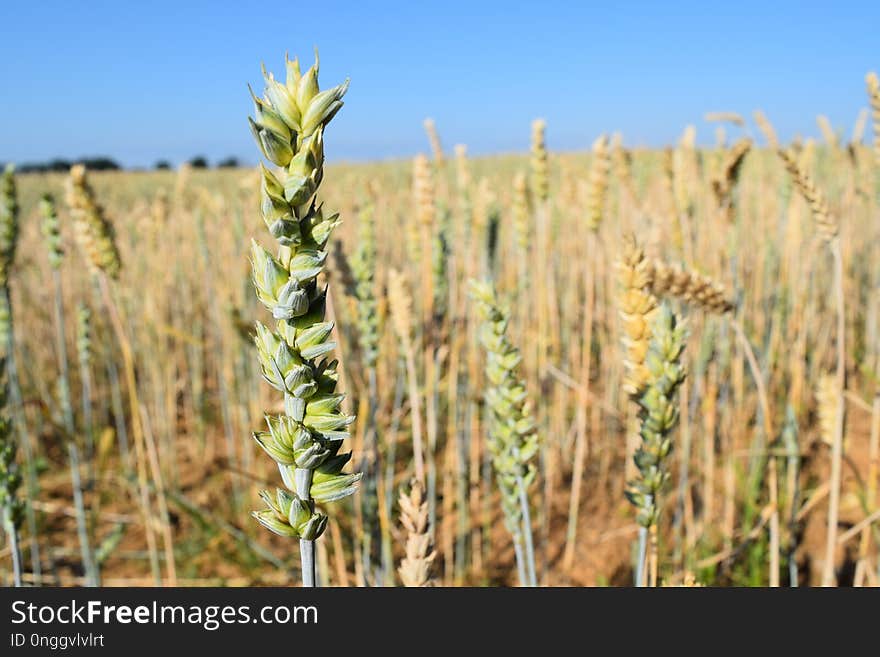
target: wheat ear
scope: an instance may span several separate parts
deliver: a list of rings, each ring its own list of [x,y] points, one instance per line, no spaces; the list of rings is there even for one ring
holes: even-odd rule
[[[735,218],[736,205],[733,193],[739,178],[740,171],[743,163],[752,146],[751,140],[742,137],[725,154],[718,171],[712,181],[712,188],[718,208],[723,211],[728,221],[732,222]]]
[[[87,259],[87,263],[96,271],[102,271],[112,278],[117,278],[121,268],[121,259],[116,245],[113,227],[106,217],[102,207],[97,203],[94,192],[86,177],[86,168],[78,163],[71,168],[68,183],[66,199],[74,225],[76,238]]]
[[[268,431],[253,434],[258,445],[276,462],[286,489],[260,493],[268,508],[252,514],[264,527],[280,535],[299,538],[304,587],[315,586],[315,541],[325,530],[329,518],[314,505],[342,499],[354,493],[362,475],[342,472],[352,453],[338,453],[354,419],[342,411],[343,394],[337,393],[337,362],[326,357],[337,346],[330,339],[335,324],[326,320],[327,288],[317,282],[327,256],[326,245],[333,230],[339,223],[338,214],[327,213],[316,198],[324,174],[324,128],[342,107],[348,81],[322,92],[318,83],[319,62],[316,51],[315,64],[303,73],[297,59],[286,61],[286,79],[282,83],[264,70],[265,92],[261,99],[252,93],[255,117],[249,119],[252,133],[265,158],[280,169],[274,172],[261,165],[261,214],[270,234],[278,243],[277,257],[252,241],[253,282],[258,298],[273,315],[275,331],[258,322],[255,342],[264,379],[284,396],[284,415],[267,416]]]
[[[443,167],[445,162],[444,152],[437,128],[434,120],[430,118],[426,118],[423,123],[424,128],[428,137],[433,157],[438,167]]]
[[[762,110],[755,110],[753,113],[753,117],[758,128],[762,134],[763,134],[768,146],[774,149],[778,148],[779,143],[777,134],[772,124]]]
[[[649,286],[653,293],[659,297],[669,295],[679,298],[688,303],[694,304],[712,313],[723,314],[731,311],[734,307],[733,301],[726,293],[723,287],[711,279],[696,272],[684,269],[680,267],[668,265],[658,260],[653,260],[649,265]]]
[[[838,223],[831,213],[829,206],[825,197],[791,151],[779,148],[778,153],[799,192],[809,205],[811,213],[820,235],[826,242],[830,242],[838,234]]]
[[[598,231],[602,220],[608,187],[608,182],[611,163],[608,141],[606,135],[602,135],[595,140],[592,147],[593,159],[590,170],[589,179],[589,193],[587,207],[587,226],[594,232]]]
[[[629,395],[636,396],[640,394],[649,378],[645,362],[650,336],[650,325],[657,308],[657,299],[650,290],[653,269],[643,250],[637,243],[634,236],[629,235],[625,238],[621,258],[616,264],[621,291],[618,303],[624,331],[623,344],[625,352],[624,365],[625,371],[623,388]]]
[[[388,274],[387,296],[392,325],[399,341],[404,356],[411,410],[411,425],[413,437],[413,450],[415,477],[420,482],[426,482],[425,472],[424,447],[419,387],[412,333],[413,316],[411,295],[409,291],[405,275],[392,268]]]
[[[671,432],[678,420],[677,390],[685,379],[685,369],[681,362],[681,355],[685,346],[685,328],[666,303],[660,306],[651,324],[651,335],[646,363],[647,375],[643,392],[638,400],[641,444],[634,456],[639,475],[628,483],[626,498],[638,509],[637,520],[640,528],[636,586],[643,586],[646,553],[650,536],[649,585],[655,586],[657,581],[657,525],[660,513],[659,496],[669,479],[667,460],[672,448]]]
[[[545,141],[546,121],[542,119],[537,119],[532,122],[531,143],[531,175],[532,191],[538,201],[546,202],[549,196],[548,157]]]
[[[509,311],[499,303],[492,283],[473,280],[469,280],[469,293],[483,322],[480,328],[480,339],[487,356],[485,370],[488,383],[484,396],[489,413],[489,449],[496,478],[501,494],[503,511],[507,527],[513,538],[521,584],[533,586],[537,584],[536,578],[528,488],[535,478],[536,470],[532,462],[539,448],[539,442],[524,383],[518,376],[518,367],[521,360],[520,352],[507,337]]]
[[[876,73],[872,72],[867,74],[866,81],[868,95],[871,108],[873,128],[873,147],[875,159],[878,167],[880,167],[880,79]]]
[[[434,584],[430,571],[437,553],[432,549],[428,505],[424,493],[423,484],[413,478],[408,495],[402,488],[399,493],[400,521],[406,533],[405,553],[399,565],[398,572],[404,587],[426,587]]]

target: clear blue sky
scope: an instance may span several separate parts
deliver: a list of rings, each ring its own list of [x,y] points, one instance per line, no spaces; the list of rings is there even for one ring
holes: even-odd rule
[[[531,119],[541,116],[548,120],[548,145],[553,149],[585,149],[599,132],[620,130],[629,144],[661,145],[676,138],[687,123],[696,123],[701,141],[710,142],[713,128],[701,121],[705,111],[764,109],[783,138],[817,133],[815,114],[824,113],[848,135],[859,109],[865,105],[864,74],[880,67],[880,2],[649,2],[640,3],[532,2],[343,2],[298,0],[217,2],[164,1],[7,2],[0,23],[0,160],[33,161],[57,156],[108,155],[127,165],[150,165],[161,157],[176,163],[198,153],[215,160],[231,154],[252,163],[258,159],[245,119],[251,109],[246,82],[261,90],[260,62],[281,73],[285,50],[309,61],[315,44],[321,49],[323,87],[351,77],[346,106],[327,133],[328,158],[335,160],[409,156],[427,148],[421,120],[434,117],[446,147],[465,142],[475,154],[526,149]]]

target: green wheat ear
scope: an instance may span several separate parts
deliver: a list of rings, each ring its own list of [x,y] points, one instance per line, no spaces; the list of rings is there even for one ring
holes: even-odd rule
[[[647,370],[647,380],[642,393],[638,400],[641,444],[635,455],[639,476],[629,484],[626,496],[639,510],[637,521],[642,527],[649,527],[657,522],[658,512],[657,498],[669,478],[667,460],[672,448],[670,435],[678,420],[677,390],[685,378],[685,369],[679,360],[685,345],[686,331],[667,304],[662,303],[651,325],[651,336],[645,363]]]
[[[19,205],[17,199],[13,164],[8,164],[5,168],[0,185],[0,287],[5,287],[8,282],[9,272],[13,262],[18,239],[18,221]]]
[[[24,501],[17,495],[23,479],[16,459],[17,445],[9,415],[7,390],[6,357],[0,357],[0,515],[2,515],[2,526],[9,542],[13,560],[13,568],[16,580],[16,586],[20,585],[21,572],[20,555],[18,548],[18,533],[24,518]]]
[[[639,550],[636,584],[642,586],[648,537],[651,536],[651,580],[656,582],[657,544],[656,538],[660,509],[658,499],[669,479],[668,458],[672,449],[672,431],[678,420],[677,390],[685,380],[686,373],[680,359],[685,346],[686,330],[665,301],[658,309],[651,323],[649,345],[645,359],[646,379],[637,401],[639,405],[639,434],[642,442],[633,457],[639,474],[627,485],[626,497],[638,510],[636,520],[640,527]]]
[[[53,197],[49,194],[44,194],[40,201],[39,207],[42,220],[41,227],[41,231],[44,237],[49,261],[51,267],[56,270],[60,267],[64,253],[60,231],[60,225]]]
[[[377,248],[375,230],[374,208],[371,202],[363,207],[359,217],[360,227],[357,247],[351,261],[352,270],[355,281],[355,292],[357,300],[357,322],[360,346],[363,353],[364,365],[368,369],[376,366],[379,347],[379,315],[375,284],[375,275],[377,263]]]
[[[535,479],[536,471],[532,461],[539,448],[538,434],[531,413],[525,383],[518,376],[517,370],[521,360],[519,350],[511,343],[506,334],[509,320],[509,311],[499,303],[492,283],[469,280],[469,295],[475,302],[482,322],[479,335],[487,357],[485,372],[489,384],[484,393],[485,402],[489,410],[489,449],[496,478],[501,494],[502,507],[506,525],[514,540],[521,582],[535,585],[534,566],[531,545],[531,526],[527,496],[528,487]]]
[[[298,60],[286,61],[286,80],[282,82],[263,70],[266,88],[263,98],[253,95],[255,117],[249,119],[253,135],[265,158],[278,168],[274,171],[261,164],[261,213],[267,228],[279,244],[276,256],[253,241],[251,263],[256,294],[275,319],[274,329],[258,323],[255,340],[264,379],[284,396],[284,415],[267,417],[268,431],[254,434],[255,441],[277,464],[287,490],[278,489],[274,495],[263,491],[267,508],[252,515],[264,526],[277,534],[300,538],[305,586],[314,585],[314,542],[326,528],[327,516],[316,509],[315,502],[328,502],[353,494],[362,475],[341,472],[352,455],[338,453],[353,418],[341,410],[344,395],[335,393],[337,381],[336,362],[326,357],[336,346],[330,339],[333,324],[324,320],[327,289],[317,282],[327,256],[326,246],[332,230],[339,224],[338,214],[326,213],[315,197],[323,178],[323,130],[340,108],[349,81],[328,90],[319,91],[317,55],[315,64],[302,74]]]

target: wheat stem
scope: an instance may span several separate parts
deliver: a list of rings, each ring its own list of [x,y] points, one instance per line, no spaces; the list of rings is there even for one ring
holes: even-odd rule
[[[845,406],[843,396],[846,385],[845,358],[845,316],[843,282],[843,264],[839,237],[835,238],[830,245],[833,259],[834,273],[834,292],[837,302],[836,377],[838,408],[832,446],[829,500],[825,553],[822,571],[822,586],[833,586],[835,582],[834,558],[837,541],[837,530],[840,501],[840,493],[843,452],[843,439],[845,419]]]

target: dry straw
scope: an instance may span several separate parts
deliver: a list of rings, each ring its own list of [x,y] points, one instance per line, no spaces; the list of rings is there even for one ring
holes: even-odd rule
[[[846,386],[846,325],[843,260],[837,219],[832,215],[826,198],[807,173],[804,166],[796,160],[790,151],[780,149],[778,153],[799,192],[808,203],[818,233],[829,247],[833,261],[833,292],[836,298],[837,311],[836,342],[836,366],[835,381],[837,398],[834,430],[831,442],[831,471],[829,485],[829,503],[827,521],[825,554],[822,570],[822,586],[832,586],[835,581],[834,556],[836,550],[844,442],[845,410],[843,397]]]

